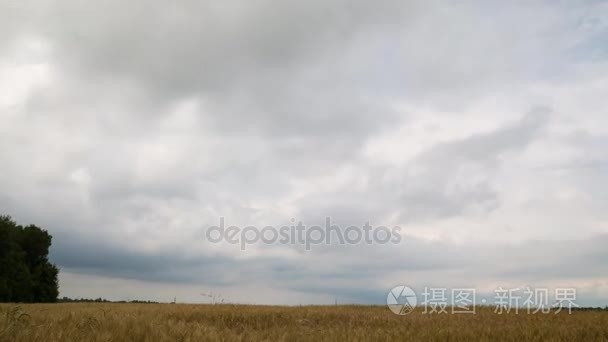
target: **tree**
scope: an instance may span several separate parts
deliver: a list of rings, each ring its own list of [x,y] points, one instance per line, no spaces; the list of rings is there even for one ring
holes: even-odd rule
[[[25,227],[20,226],[8,216],[0,216],[0,302],[56,302],[58,294],[58,268],[47,259],[52,240],[52,236],[45,230],[33,225]]]

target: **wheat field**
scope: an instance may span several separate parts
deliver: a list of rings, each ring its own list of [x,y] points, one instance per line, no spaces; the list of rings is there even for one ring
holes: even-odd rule
[[[427,315],[418,310],[404,316],[395,315],[383,306],[304,306],[296,307],[240,305],[226,304],[214,305],[163,304],[62,303],[58,304],[0,304],[0,341],[295,341],[332,341],[337,340],[360,341],[372,340],[379,341],[403,340],[442,341],[468,341],[472,340],[489,341],[608,341],[608,311],[577,311],[572,313],[548,314],[495,314],[491,307],[479,307],[475,315],[455,314]]]

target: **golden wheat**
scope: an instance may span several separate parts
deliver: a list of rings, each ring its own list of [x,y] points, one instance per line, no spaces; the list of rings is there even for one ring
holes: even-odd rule
[[[559,314],[495,314],[490,307],[479,307],[476,314],[456,314],[426,315],[417,310],[405,316],[394,315],[384,306],[308,306],[295,307],[242,305],[134,304],[91,303],[64,303],[60,304],[0,304],[0,341],[243,341],[346,340],[350,341],[435,340],[468,341],[472,340],[493,341],[501,340],[512,341],[608,341],[608,311],[577,311],[569,315],[566,311]]]

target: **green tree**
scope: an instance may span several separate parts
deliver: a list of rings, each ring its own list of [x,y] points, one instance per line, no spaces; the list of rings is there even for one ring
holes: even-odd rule
[[[5,302],[53,302],[57,300],[58,292],[58,270],[56,266],[49,262],[48,257],[49,249],[51,245],[52,237],[47,231],[32,225],[25,227],[20,226],[8,216],[0,216],[0,301]]]

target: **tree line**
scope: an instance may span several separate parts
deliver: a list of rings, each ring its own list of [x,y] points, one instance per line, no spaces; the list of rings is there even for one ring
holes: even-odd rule
[[[58,303],[114,303],[123,304],[127,303],[138,304],[160,304],[162,303],[157,301],[143,300],[117,300],[119,301],[113,300],[109,300],[100,297],[95,299],[87,298],[70,298],[65,296],[58,299]]]
[[[56,302],[58,295],[58,268],[48,260],[49,249],[51,245],[52,237],[47,231],[34,225],[20,226],[9,216],[0,216],[0,302]]]

